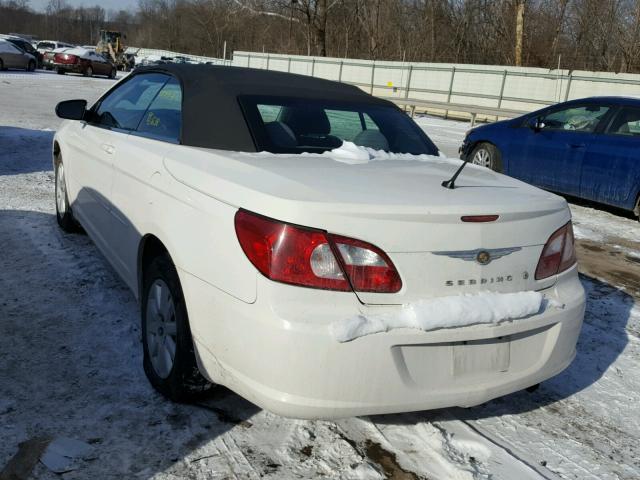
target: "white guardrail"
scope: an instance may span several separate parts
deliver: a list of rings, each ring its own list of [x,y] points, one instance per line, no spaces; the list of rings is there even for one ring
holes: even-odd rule
[[[160,59],[162,57],[174,57],[179,56],[187,58],[191,61],[201,63],[210,63],[224,65],[231,65],[231,60],[225,60],[218,58],[193,55],[165,50],[155,49],[141,48],[129,46],[124,53],[133,54],[139,59],[148,58]]]
[[[398,104],[410,106],[413,112],[416,108],[454,114],[463,113],[474,122],[477,116],[488,118],[509,117],[570,99],[601,95],[640,96],[640,75],[582,71],[550,70],[539,68],[435,63],[411,63],[316,57],[238,51],[233,53],[232,65],[283,71],[314,76],[356,85],[371,94],[391,100]]]

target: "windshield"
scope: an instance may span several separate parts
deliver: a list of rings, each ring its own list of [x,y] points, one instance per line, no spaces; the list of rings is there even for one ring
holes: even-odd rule
[[[365,102],[348,102],[336,100],[323,100],[302,98],[284,97],[243,96],[239,98],[258,150],[279,153],[323,152],[340,147],[345,140],[361,146],[393,153],[402,153],[438,155],[437,148],[420,128],[405,114],[395,107]]]

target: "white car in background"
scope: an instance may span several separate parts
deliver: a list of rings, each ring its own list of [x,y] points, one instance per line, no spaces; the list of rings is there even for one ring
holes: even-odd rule
[[[59,41],[51,40],[42,40],[36,43],[36,48],[39,52],[43,54],[47,52],[55,50],[61,48],[70,48],[75,46],[69,43]]]
[[[261,407],[289,417],[325,418],[474,405],[536,384],[562,371],[573,359],[585,309],[585,295],[577,274],[570,212],[564,199],[483,168],[438,157],[438,150],[414,122],[393,104],[370,96],[355,87],[315,78],[254,69],[169,64],[140,68],[112,88],[88,110],[84,100],[61,102],[55,110],[65,121],[53,138],[57,219],[63,230],[74,231],[78,221],[140,301],[145,371],[154,388],[173,400],[184,401],[201,395],[213,383],[225,385]]]
[[[37,43],[36,47],[37,51],[42,54],[42,65],[44,69],[49,70],[53,69],[53,61],[55,53],[59,53],[71,48],[75,47],[74,45],[64,42],[49,40],[42,40]]]

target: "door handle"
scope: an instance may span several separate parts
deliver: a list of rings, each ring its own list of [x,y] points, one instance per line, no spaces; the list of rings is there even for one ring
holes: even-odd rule
[[[108,154],[113,154],[115,150],[115,148],[113,145],[107,144],[102,144],[101,146],[104,151]]]
[[[572,143],[568,145],[570,148],[575,149],[585,148],[586,145],[584,144],[574,144]]]

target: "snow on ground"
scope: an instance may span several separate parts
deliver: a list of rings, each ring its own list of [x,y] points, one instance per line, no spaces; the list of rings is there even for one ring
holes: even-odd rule
[[[574,233],[577,238],[582,238],[601,241],[616,237],[632,242],[640,242],[640,225],[636,219],[632,218],[625,219],[618,216],[613,217],[605,211],[595,208],[591,208],[578,205],[572,205],[571,207],[574,218]]]
[[[447,157],[457,158],[459,156],[458,151],[466,132],[471,128],[469,122],[462,121],[448,120],[442,118],[427,116],[422,116],[418,115],[415,119],[418,125],[426,131],[432,140]]]
[[[92,452],[74,463],[77,469],[63,475],[65,479],[107,478],[200,479],[246,478],[441,479],[640,479],[640,309],[630,275],[639,270],[638,227],[631,220],[598,208],[572,206],[575,222],[584,238],[578,241],[588,298],[587,313],[575,361],[568,369],[532,393],[520,392],[475,407],[347,419],[334,422],[289,420],[265,412],[224,388],[199,405],[176,405],[165,400],[151,389],[142,370],[138,308],[132,296],[85,235],[66,235],[56,227],[49,145],[59,121],[52,112],[57,100],[81,97],[93,100],[114,82],[107,80],[41,73],[1,72],[0,79],[0,344],[0,470],[10,461],[27,463],[34,443],[18,444],[43,437],[68,437],[89,443]],[[468,124],[424,117],[418,121],[446,153],[453,156]],[[60,478],[38,463],[32,478],[49,479]]]

